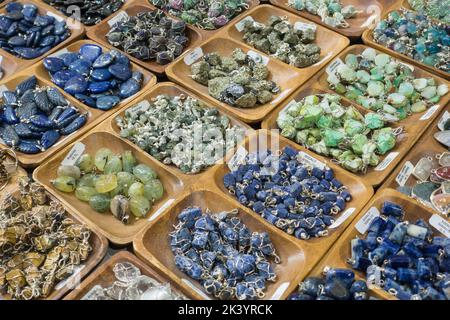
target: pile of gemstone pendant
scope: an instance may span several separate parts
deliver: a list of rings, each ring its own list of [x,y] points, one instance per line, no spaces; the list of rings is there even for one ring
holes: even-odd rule
[[[112,50],[108,52],[104,52],[100,46],[93,44],[85,44],[80,47],[79,52],[73,52],[63,53],[57,57],[48,57],[43,60],[44,66],[50,74],[52,82],[77,99],[90,107],[105,111],[112,109],[122,101],[136,94],[141,88],[143,81],[143,74],[139,71],[132,71],[132,67],[128,58],[123,54],[116,50]]]
[[[336,215],[346,208],[346,202],[351,201],[351,195],[344,185],[336,178],[332,169],[315,167],[303,163],[298,151],[290,147],[285,147],[280,156],[269,150],[262,150],[257,153],[248,155],[243,164],[239,165],[237,169],[225,175],[223,179],[224,186],[235,196],[240,203],[250,208],[276,227],[299,239],[305,240],[316,237],[323,237],[328,235],[328,227],[334,223]]]
[[[401,300],[413,300],[417,299],[430,300],[450,300],[450,294],[450,239],[440,236],[434,236],[431,227],[422,219],[411,222],[404,219],[405,211],[403,207],[392,202],[385,201],[381,208],[381,215],[375,218],[370,225],[365,239],[357,238],[351,240],[351,257],[348,262],[355,269],[366,273],[368,283],[378,286]]]
[[[276,282],[276,276],[271,262],[280,263],[280,259],[277,255],[274,246],[266,232],[253,232],[237,217],[238,209],[213,213],[208,210],[204,213],[200,207],[189,207],[180,212],[174,227],[174,231],[170,233],[170,245],[173,253],[176,267],[193,279],[199,281],[206,292],[214,297],[224,300],[234,299],[243,300],[252,300],[265,297],[266,282]]]

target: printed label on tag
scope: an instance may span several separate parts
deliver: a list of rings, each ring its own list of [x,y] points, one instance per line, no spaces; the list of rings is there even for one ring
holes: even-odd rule
[[[290,282],[284,282],[278,287],[272,296],[270,300],[280,300],[282,296],[289,286],[290,284]]]
[[[422,121],[429,119],[436,111],[437,110],[440,108],[440,105],[435,105],[431,107],[430,107],[425,114],[424,113],[420,119]]]
[[[297,156],[297,160],[302,163],[309,165],[313,167],[317,167],[322,170],[327,166],[322,162],[308,154],[302,151],[300,151]]]
[[[340,216],[336,220],[333,224],[329,226],[330,229],[334,229],[338,227],[343,223],[353,214],[356,209],[357,208],[349,208]]]
[[[64,280],[60,282],[55,286],[55,290],[59,290],[63,288],[67,285],[69,288],[73,289],[77,287],[80,283],[82,279],[79,275],[79,274],[85,267],[85,265],[79,265],[74,267],[74,270],[71,276]]]
[[[411,175],[414,169],[414,165],[409,161],[407,161],[395,179],[399,186],[404,186],[407,181]]]
[[[310,29],[314,31],[316,31],[317,27],[316,25],[308,23],[306,23],[298,21],[294,25],[294,29],[297,30],[304,31]]]
[[[413,70],[415,70],[413,66],[402,62],[398,62],[401,64],[407,67],[413,72],[415,71]]]
[[[228,164],[229,169],[232,171],[234,171],[238,169],[240,165],[244,163],[245,160],[248,153],[246,149],[245,148],[241,146],[234,155],[231,159]]]
[[[169,199],[153,214],[152,214],[148,220],[148,221],[152,221],[154,220],[164,212],[175,200],[176,199]]]
[[[240,32],[242,32],[244,28],[244,26],[247,21],[254,22],[254,19],[250,16],[248,16],[246,17],[237,23],[235,24],[235,28]]]
[[[48,56],[51,57],[59,57],[64,54],[69,52],[67,48],[65,48],[63,49],[58,51]]]
[[[198,47],[194,49],[185,56],[183,60],[185,64],[190,66],[192,64],[202,57],[203,56],[203,52],[201,47]]]
[[[391,153],[387,155],[385,159],[380,163],[379,164],[374,170],[377,171],[382,171],[386,169],[397,156],[398,156],[399,152],[391,152]]]
[[[47,14],[49,16],[53,17],[59,22],[63,21],[64,19],[64,18],[52,12],[48,11]]]
[[[438,126],[438,128],[442,131],[444,131],[444,125],[450,117],[450,113],[447,111],[445,111],[445,112],[439,121]]]
[[[128,14],[124,11],[120,11],[119,13],[108,21],[108,24],[111,28],[115,24],[119,22],[124,19],[128,18]]]
[[[70,152],[69,152],[61,163],[63,165],[68,166],[75,165],[78,160],[83,154],[85,150],[85,146],[82,142],[77,142],[73,147]]]
[[[429,223],[446,237],[449,238],[450,238],[450,222],[446,221],[444,218],[436,214],[435,214],[429,219]]]
[[[0,85],[0,94],[3,94],[3,92],[8,91],[10,90],[4,85]]]
[[[362,234],[366,233],[370,225],[374,219],[380,215],[380,214],[379,210],[375,207],[371,207],[366,213],[356,224],[355,226],[356,230]]]
[[[150,102],[147,100],[143,100],[134,106],[129,109],[128,112],[133,113],[141,113],[147,111],[150,107]]]
[[[256,63],[260,63],[264,65],[267,65],[269,61],[269,58],[253,51],[251,50],[250,49],[247,53],[247,55],[251,57]]]
[[[194,285],[191,281],[185,278],[180,279],[193,290],[198,294],[202,296],[203,298],[207,300],[211,300],[211,298],[207,295],[200,289]]]
[[[344,62],[339,58],[337,58],[328,65],[326,69],[327,74],[329,74],[330,75],[335,73],[338,66],[344,64]]]

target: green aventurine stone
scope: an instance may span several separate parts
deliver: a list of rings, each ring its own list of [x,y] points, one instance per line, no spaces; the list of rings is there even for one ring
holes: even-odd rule
[[[365,135],[361,134],[356,134],[353,138],[351,142],[351,146],[354,153],[358,155],[362,155],[364,145],[366,145],[368,141],[368,139]]]
[[[377,138],[376,141],[377,146],[377,150],[380,154],[384,154],[390,150],[395,146],[396,140],[394,135],[390,133],[380,133]]]
[[[380,114],[372,113],[367,113],[364,120],[366,126],[371,129],[379,129],[383,127],[384,127],[384,122],[382,117]]]
[[[324,130],[323,131],[323,139],[327,147],[338,147],[338,146],[343,140],[345,136],[344,133],[334,130],[330,129],[326,129]]]
[[[364,125],[360,122],[352,119],[349,119],[345,121],[344,126],[345,133],[350,136],[354,136],[356,134],[362,133],[365,129]]]

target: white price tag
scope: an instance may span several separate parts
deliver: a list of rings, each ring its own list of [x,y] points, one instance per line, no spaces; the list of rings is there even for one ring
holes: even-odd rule
[[[128,14],[124,11],[120,11],[112,18],[108,21],[108,25],[111,27],[112,27],[117,23],[127,18],[128,18]]]
[[[48,56],[51,57],[59,57],[64,54],[69,52],[67,48],[65,48],[63,49],[58,51]]]
[[[3,94],[3,92],[8,91],[10,90],[4,85],[0,85],[0,94]]]
[[[330,75],[335,73],[337,68],[344,63],[340,58],[337,58],[329,64],[326,68],[326,73]]]
[[[424,113],[420,119],[420,121],[428,120],[440,107],[440,105],[435,105],[431,107],[430,107],[425,114]]]
[[[297,156],[297,160],[301,163],[303,163],[309,165],[313,167],[317,167],[322,170],[327,166],[322,162],[308,154],[302,151],[300,151]]]
[[[64,18],[52,12],[48,11],[47,14],[49,16],[53,17],[59,22],[63,21],[64,19]]]
[[[314,31],[316,31],[317,27],[316,25],[308,23],[306,23],[298,21],[294,25],[294,29],[297,30],[304,31],[310,29]]]
[[[379,210],[375,207],[371,207],[366,213],[356,224],[355,226],[356,230],[362,234],[366,233],[366,232],[370,226],[370,225],[374,219],[380,215],[380,214]]]
[[[83,154],[85,150],[85,146],[82,142],[77,142],[66,156],[62,162],[60,163],[65,166],[70,166],[75,165],[78,160]]]
[[[290,282],[284,282],[276,289],[274,293],[270,299],[271,300],[280,300],[282,296],[289,286],[290,284]]]
[[[251,57],[256,63],[260,63],[264,65],[267,65],[269,61],[269,58],[251,50],[250,49],[247,53],[247,55]]]
[[[232,171],[234,171],[238,169],[240,165],[244,163],[245,160],[248,153],[246,149],[245,148],[241,146],[230,160],[228,164],[229,169]]]
[[[339,216],[333,224],[329,226],[330,229],[334,229],[338,227],[343,223],[353,214],[356,209],[357,208],[349,208],[340,216]]]
[[[154,220],[162,214],[175,200],[176,199],[169,199],[153,214],[152,214],[148,220],[148,221],[152,221]]]
[[[438,128],[442,131],[444,131],[444,125],[448,120],[450,117],[450,113],[447,111],[445,111],[445,112],[439,121],[438,126]]]
[[[150,108],[150,102],[147,100],[142,100],[144,101],[140,101],[139,103],[132,107],[128,110],[127,111],[131,113],[142,113],[146,111]]]
[[[183,60],[185,64],[190,66],[192,64],[202,57],[203,56],[203,52],[201,47],[197,47],[191,51],[185,56]]]
[[[450,238],[450,222],[449,222],[439,215],[435,214],[429,219],[429,223],[446,237],[449,238]]]
[[[407,181],[411,175],[414,169],[414,165],[409,161],[407,161],[395,179],[399,186],[404,186]]]
[[[248,16],[246,17],[238,22],[238,23],[235,24],[235,28],[240,32],[242,32],[244,28],[244,26],[247,21],[254,22],[254,19],[250,16]]]
[[[3,60],[3,56],[0,55],[0,66]]]
[[[373,170],[378,171],[382,171],[386,169],[391,163],[399,154],[399,152],[392,152],[388,154],[382,162],[378,164],[378,166]]]

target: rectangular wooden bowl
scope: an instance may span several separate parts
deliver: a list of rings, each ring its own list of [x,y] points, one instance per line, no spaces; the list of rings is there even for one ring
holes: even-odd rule
[[[67,296],[64,297],[64,300],[82,300],[85,295],[95,286],[99,285],[105,288],[111,286],[116,280],[113,269],[116,264],[121,263],[130,263],[137,267],[141,272],[141,274],[152,278],[163,284],[170,283],[172,292],[183,295],[189,298],[190,297],[189,292],[185,290],[176,283],[167,279],[166,275],[160,272],[155,270],[150,266],[142,261],[133,254],[127,251],[120,251],[113,256],[103,264],[101,265],[82,282],[79,287],[70,292]]]
[[[105,255],[108,248],[108,240],[98,232],[97,229],[89,227],[91,234],[90,242],[92,250],[87,260],[83,262],[84,267],[68,278],[55,285],[55,287],[50,295],[43,300],[56,300],[60,299],[70,291],[72,287],[70,279],[74,279],[77,278],[81,280],[85,277],[98,265]],[[72,219],[77,223],[84,224],[82,222],[71,208],[65,205],[64,206],[68,217]],[[9,300],[12,298],[8,295],[0,295],[0,300]],[[56,197],[48,192],[48,194],[51,200],[55,201],[61,201]],[[17,187],[15,190],[10,192],[14,195],[20,194]],[[60,202],[64,204],[64,202]]]
[[[169,204],[176,198],[184,186],[182,181],[174,174],[166,170],[159,162],[148,156],[132,145],[107,132],[98,131],[100,132],[91,132],[77,141],[85,144],[85,152],[94,156],[96,151],[101,147],[110,148],[116,155],[128,150],[132,151],[138,163],[146,164],[155,170],[164,187],[164,193],[163,198],[154,203],[150,211],[147,216],[140,219],[131,219],[130,223],[126,225],[121,222],[117,219],[109,212],[105,214],[98,213],[91,208],[88,203],[78,200],[73,193],[62,193],[52,186],[51,180],[56,178],[56,172],[61,163],[73,146],[73,143],[67,147],[34,171],[33,176],[35,180],[40,182],[48,191],[58,197],[64,205],[69,207],[84,221],[88,224],[95,227],[114,244],[121,246],[131,243],[135,235],[139,231],[152,219],[151,215],[156,213]]]
[[[418,163],[421,158],[428,157],[433,158],[436,163],[438,161],[435,156],[449,151],[445,146],[441,144],[434,138],[434,134],[439,131],[438,124],[440,120],[446,111],[449,112],[449,108],[448,105],[430,126],[426,133],[425,133],[411,149],[395,169],[389,176],[381,187],[382,190],[388,188],[396,190],[399,186],[399,185],[396,179],[408,161],[410,163],[414,166]],[[413,187],[413,186],[420,181],[411,174],[405,182],[405,186]],[[435,210],[431,206],[429,210]]]
[[[298,68],[285,63],[288,66],[296,69],[300,69],[310,75],[314,74],[316,72],[350,44],[349,39],[337,33],[319,25],[314,24],[307,20],[280,8],[265,4],[256,7],[241,16],[243,17],[227,27],[225,30],[227,36],[253,50],[263,53],[267,55],[267,53],[262,52],[248,44],[243,39],[244,32],[239,32],[236,25],[245,18],[250,17],[257,22],[266,24],[271,16],[286,17],[290,24],[293,25],[298,22],[305,23],[316,26],[316,40],[313,42],[321,48],[320,60],[311,66],[303,68]]]
[[[84,27],[80,24],[76,29],[67,24],[68,28],[69,28],[71,33],[70,37],[65,40],[54,47],[41,56],[37,58],[33,59],[23,59],[11,54],[4,50],[0,48],[0,54],[4,57],[8,57],[17,64],[17,70],[22,70],[27,67],[32,65],[40,61],[45,57],[48,56],[62,48],[66,47],[70,44],[75,41],[83,38],[85,31]],[[43,4],[42,2],[33,0],[15,0],[15,2],[26,4],[34,4],[38,9],[38,14],[42,15],[48,12],[53,15],[57,15],[67,22],[68,22],[68,18],[58,11],[54,9]],[[5,14],[7,9],[3,6],[0,10],[0,15]]]
[[[353,5],[357,10],[362,11],[354,18],[345,20],[349,23],[349,28],[334,28],[324,23],[319,16],[311,14],[305,10],[302,11],[296,10],[288,5],[288,0],[270,0],[270,3],[276,6],[287,10],[304,18],[319,24],[335,31],[349,38],[353,41],[358,40],[361,36],[365,29],[375,22],[379,17],[379,15],[388,10],[400,0],[341,0],[342,6]]]
[[[3,74],[3,76],[0,80],[2,82],[7,80],[8,78],[16,73],[21,71],[19,68],[19,63],[14,59],[10,56],[2,53],[0,57],[1,61],[0,66],[2,70]]]
[[[394,190],[387,189],[378,192],[360,213],[335,244],[326,254],[316,267],[317,270],[322,270],[326,266],[332,266],[336,268],[350,268],[350,264],[347,264],[347,259],[351,257],[351,250],[350,241],[356,237],[365,238],[367,233],[361,235],[355,226],[366,214],[373,206],[380,210],[382,204],[386,201],[390,201],[402,205],[405,211],[405,219],[411,222],[415,222],[416,219],[422,218],[428,221],[433,215],[433,213],[423,206],[419,204],[410,198]],[[396,300],[397,299],[382,289],[375,287],[373,291],[377,292],[380,296],[387,299]],[[359,279],[366,279],[365,273],[354,270]],[[443,236],[440,232],[433,227],[434,236]]]
[[[375,42],[373,37],[373,33],[374,29],[368,29],[363,32],[362,39],[365,44],[376,49],[387,53],[392,56],[397,57],[406,61],[412,64],[430,72],[439,76],[447,80],[450,80],[450,74],[444,71],[431,66],[429,66],[423,63],[405,55],[397,52]],[[385,19],[389,14],[391,12],[400,9],[398,8],[392,8],[394,9],[388,12],[383,15],[382,19]],[[408,10],[411,11],[413,10]]]
[[[88,119],[85,125],[75,132],[67,136],[61,137],[59,141],[50,148],[37,154],[27,154],[16,151],[19,162],[26,168],[32,168],[36,167],[42,163],[63,147],[80,136],[88,131],[92,127],[101,120],[103,111],[87,107],[70,95],[61,90],[55,85],[44,80],[42,76],[36,73],[36,77],[38,81],[38,86],[49,86],[57,88],[61,91],[68,102],[72,105],[78,108],[81,113],[85,112],[88,113]],[[1,82],[0,86],[4,86],[9,90],[14,91],[17,85],[31,76],[34,73],[28,68],[10,77],[5,81]],[[6,145],[0,142],[0,147],[7,147]]]
[[[104,46],[110,49],[115,48],[114,46],[109,43],[106,37],[107,34],[111,28],[109,22],[122,12],[126,12],[130,16],[135,16],[139,13],[156,11],[156,9],[149,4],[147,0],[134,0],[133,2],[129,3],[124,7],[113,15],[106,19],[105,19],[94,27],[88,29],[87,36],[91,39],[102,44]],[[158,74],[162,75],[169,64],[162,65],[153,60],[144,61],[136,58],[126,53],[118,47],[117,49],[126,54],[130,60],[141,66]],[[197,30],[189,25],[186,25],[186,30],[189,42],[184,51],[186,51],[196,46],[202,39],[201,33]],[[171,16],[172,19],[179,20],[179,19]]]
[[[362,209],[373,195],[373,189],[366,181],[344,170],[330,161],[319,157],[302,147],[282,137],[273,131],[263,130],[258,130],[256,135],[249,136],[246,140],[244,147],[249,153],[253,153],[269,149],[273,152],[280,151],[287,147],[291,147],[307,154],[334,170],[335,177],[347,187],[352,196],[352,200],[346,204],[345,210],[334,218],[338,219],[342,216],[346,217],[335,229],[328,229],[329,235],[325,237],[315,238],[308,240],[300,240],[279,230],[279,232],[284,234],[295,242],[306,248],[305,258],[308,264],[314,265],[320,257],[330,248],[350,223]],[[222,164],[216,168],[212,178],[212,183],[216,189],[220,190],[224,197],[237,205],[240,205],[239,201],[232,195],[228,191],[223,184],[223,178],[230,170],[227,164]],[[264,218],[247,208],[259,220],[265,224],[271,226]],[[353,209],[352,213],[350,212],[352,207]]]
[[[380,157],[380,163],[390,154],[393,152],[398,152],[399,154],[383,171],[376,171],[374,167],[369,167],[365,173],[353,173],[366,182],[374,187],[379,186],[385,179],[403,157],[415,143],[414,133],[412,136],[407,130],[406,133],[398,136],[396,147],[388,153]],[[304,89],[302,88],[298,90],[291,96],[292,100],[284,102],[266,117],[261,126],[263,129],[274,130],[279,130],[277,123],[277,119],[279,115],[289,104],[293,100],[298,102],[306,96],[320,94],[332,94],[333,92],[327,89],[320,89],[311,87]],[[370,111],[348,100],[343,99],[342,104],[345,106],[353,106],[364,115],[371,112]],[[393,128],[397,128],[402,126],[397,122],[390,122],[385,125]],[[324,159],[331,160],[331,158],[314,153],[319,157]]]
[[[118,137],[120,137],[120,129],[115,122],[116,116],[124,116],[125,111],[134,105],[144,100],[150,101],[154,99],[159,95],[177,96],[182,94],[186,96],[190,96],[206,103],[210,107],[218,109],[220,113],[229,117],[231,125],[236,125],[246,130],[247,134],[251,134],[255,132],[251,127],[239,120],[236,120],[227,110],[223,110],[220,106],[217,106],[214,102],[206,101],[190,91],[174,83],[168,82],[161,82],[156,85],[147,92],[141,96],[132,103],[119,110],[115,115],[108,119],[108,123],[106,129],[107,131],[112,133]],[[154,159],[169,171],[174,171],[187,184],[191,184],[198,181],[199,175],[209,175],[213,167],[209,167],[197,174],[186,174],[173,165],[167,165],[160,162],[148,154],[148,156]],[[147,153],[136,146],[135,146],[140,152]],[[131,144],[134,145],[131,141],[121,138]]]
[[[280,103],[284,100],[299,86],[306,81],[311,75],[296,68],[293,68],[278,60],[270,58],[268,62],[267,67],[270,73],[269,79],[275,82],[280,88],[280,93],[274,96],[274,99],[268,103],[251,108],[239,108],[231,106],[212,97],[208,93],[208,87],[197,82],[191,78],[191,68],[184,62],[184,58],[194,50],[188,51],[180,57],[166,69],[166,74],[171,80],[189,88],[196,93],[206,99],[213,101],[218,105],[225,109],[239,119],[247,123],[252,123],[260,121],[272,110]],[[215,52],[222,56],[230,56],[235,48],[239,48],[246,52],[250,51],[247,47],[233,40],[224,37],[220,34],[199,45],[204,54]],[[268,57],[264,54],[260,55],[264,57]]]
[[[281,260],[280,264],[272,264],[277,275],[277,282],[267,282],[265,299],[284,299],[287,295],[299,283],[302,273],[308,272],[309,265],[306,256],[306,250],[274,228],[261,223],[254,215],[248,213],[219,193],[206,188],[201,187],[190,193],[186,193],[168,209],[151,223],[141,232],[136,237],[133,243],[135,253],[146,262],[153,266],[187,291],[196,299],[211,299],[212,297],[206,293],[198,282],[190,278],[175,267],[174,257],[169,244],[169,232],[174,231],[173,227],[176,223],[178,215],[183,209],[192,206],[199,206],[205,211],[208,207],[213,213],[239,208],[238,216],[244,224],[248,226],[252,232],[267,232],[276,249]]]

